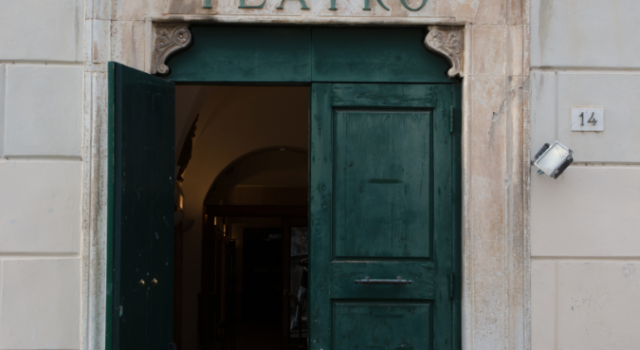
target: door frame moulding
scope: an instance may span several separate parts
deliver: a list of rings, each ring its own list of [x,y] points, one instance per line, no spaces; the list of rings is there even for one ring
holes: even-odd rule
[[[141,55],[145,52],[145,65],[149,73],[160,73],[166,70],[165,61],[173,53],[188,48],[192,38],[187,28],[193,24],[261,24],[379,26],[420,26],[429,28],[425,41],[426,47],[446,57],[452,66],[447,74],[462,77],[462,274],[462,350],[489,348],[523,350],[530,348],[529,196],[528,71],[526,60],[527,47],[514,45],[512,37],[520,34],[522,43],[529,43],[527,25],[503,25],[505,60],[482,64],[501,65],[492,70],[502,72],[491,77],[472,73],[473,60],[481,60],[480,55],[474,55],[474,41],[489,42],[491,32],[474,33],[475,25],[471,19],[457,20],[453,18],[314,18],[296,19],[273,16],[222,16],[171,15],[146,19],[147,46],[138,48]],[[84,191],[86,204],[83,209],[84,251],[83,283],[82,350],[104,350],[106,283],[106,209],[108,164],[103,157],[107,149],[106,122],[98,112],[92,110],[85,132],[85,160]],[[108,101],[97,81],[85,91],[85,103],[95,106]],[[498,102],[491,106],[493,114],[488,116],[485,100],[490,97],[485,90],[492,88],[494,94],[501,95]],[[499,84],[487,87],[486,83],[491,78]],[[486,156],[492,152],[499,152],[499,157]],[[109,40],[127,40],[118,36]],[[519,0],[527,7],[528,0]],[[493,257],[500,261],[497,265]]]

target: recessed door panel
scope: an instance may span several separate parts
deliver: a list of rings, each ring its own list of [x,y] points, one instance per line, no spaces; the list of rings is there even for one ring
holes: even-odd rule
[[[431,153],[432,114],[428,110],[418,111],[386,110],[339,110],[335,112],[334,128],[335,159],[334,172],[335,211],[334,232],[335,256],[340,258],[361,257],[394,258],[426,258],[430,257],[431,225]]]
[[[332,344],[334,350],[352,350],[356,349],[369,350],[410,350],[432,350],[432,335],[433,329],[431,307],[430,302],[375,302],[337,301],[332,304],[333,322],[335,330],[333,334]]]

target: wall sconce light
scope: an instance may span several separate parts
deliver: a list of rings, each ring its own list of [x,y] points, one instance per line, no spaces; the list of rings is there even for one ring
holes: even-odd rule
[[[573,151],[556,140],[553,144],[546,143],[536,155],[534,165],[539,169],[538,174],[546,174],[555,179],[557,179],[562,173],[573,161],[573,156],[572,158]]]
[[[223,237],[226,237],[227,227],[227,218],[225,217],[223,221]]]

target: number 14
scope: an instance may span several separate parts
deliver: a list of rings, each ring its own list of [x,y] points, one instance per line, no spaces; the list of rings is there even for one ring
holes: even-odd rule
[[[591,117],[588,119],[587,123],[589,123],[593,125],[594,127],[597,123],[597,119],[594,118],[594,114],[596,113],[592,113]],[[584,126],[584,112],[582,112],[579,117],[581,118],[581,126]]]

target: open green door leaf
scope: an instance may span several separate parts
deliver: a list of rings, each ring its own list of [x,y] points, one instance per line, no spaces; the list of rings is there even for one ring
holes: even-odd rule
[[[174,187],[174,133],[175,89],[173,83],[116,63],[109,62],[109,169],[108,266],[107,327],[106,350],[166,350],[172,341],[173,297],[173,251],[174,229],[173,219]]]

